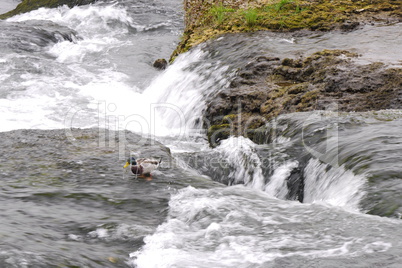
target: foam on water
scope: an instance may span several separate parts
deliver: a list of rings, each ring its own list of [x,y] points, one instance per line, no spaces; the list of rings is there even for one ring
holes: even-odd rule
[[[4,131],[21,128],[31,128],[44,129],[72,127],[109,127],[102,122],[109,118],[118,118],[118,115],[131,115],[141,109],[141,104],[145,105],[144,101],[140,101],[142,96],[125,83],[126,75],[106,69],[100,71],[99,75],[89,72],[77,65],[65,66],[64,71],[49,71],[49,73],[30,73],[21,75],[18,85],[22,90],[7,92],[7,98],[0,99],[0,110],[3,116],[0,130]],[[127,103],[128,99],[138,100],[138,105],[133,106],[132,103]],[[119,108],[116,116],[113,105]],[[56,64],[54,70],[60,70],[60,66]],[[114,129],[118,127],[114,125],[110,126]],[[123,119],[121,124],[127,122]]]
[[[99,127],[115,129],[127,129],[146,134],[150,132],[151,111],[150,106],[154,96],[140,94],[138,88],[128,83],[129,77],[125,74],[116,70],[112,61],[109,56],[109,51],[124,46],[129,46],[131,41],[127,38],[129,31],[137,26],[124,7],[113,4],[108,6],[97,5],[79,6],[70,9],[66,6],[53,9],[41,8],[37,10],[9,18],[8,22],[26,22],[28,25],[30,20],[50,21],[59,25],[71,28],[77,32],[78,39],[61,41],[43,49],[44,53],[56,59],[56,62],[45,56],[39,56],[11,54],[5,56],[2,60],[7,71],[17,73],[22,71],[26,72],[10,82],[10,75],[2,75],[1,79],[8,88],[6,97],[0,100],[2,117],[1,132],[21,128],[33,128],[44,129],[78,127]],[[22,89],[15,90],[14,84]],[[29,62],[29,69],[23,62]]]
[[[19,250],[8,250],[4,251],[0,251],[0,259],[4,259],[4,263],[6,263],[8,267],[28,268],[34,266],[38,267],[42,267],[43,263],[45,262],[45,257],[41,256],[34,252],[31,252]]]
[[[14,22],[23,22],[31,20],[44,20],[51,21],[60,25],[76,30],[80,39],[73,42],[68,41],[60,42],[50,48],[49,53],[54,56],[56,56],[58,61],[63,62],[82,62],[87,54],[92,53],[98,53],[106,49],[110,49],[114,46],[121,46],[123,41],[119,40],[120,37],[128,33],[130,27],[135,26],[132,19],[127,13],[125,8],[114,5],[107,6],[91,5],[87,6],[77,6],[70,9],[66,6],[53,9],[43,8],[9,18],[7,21]]]
[[[381,253],[390,249],[389,237],[385,238],[383,234],[379,234],[377,228],[380,218],[358,214],[349,214],[342,210],[329,210],[324,207],[311,204],[301,204],[297,202],[288,202],[273,198],[261,191],[255,191],[242,186],[234,186],[222,189],[200,190],[189,187],[180,191],[172,197],[169,203],[169,216],[166,222],[159,226],[155,233],[145,238],[145,244],[141,250],[132,253],[130,264],[134,267],[142,268],[161,267],[249,267],[253,266],[268,267],[274,262],[286,260],[287,265],[306,263],[306,267],[318,259],[333,258],[351,258],[371,252]],[[364,230],[357,230],[363,222],[365,226]],[[388,223],[382,222],[383,228],[389,228]],[[331,221],[325,220],[329,216]],[[348,224],[344,225],[347,218]]]
[[[76,6],[72,8],[65,6],[51,9],[47,8],[40,8],[36,10],[11,17],[6,21],[15,22],[21,22],[31,20],[47,20],[62,25],[67,26],[75,30],[85,37],[88,37],[108,33],[115,32],[116,36],[118,33],[123,34],[128,32],[127,26],[133,26],[133,19],[127,14],[126,8],[114,4],[106,6],[99,5]],[[124,25],[127,27],[120,27],[120,25]]]
[[[35,93],[30,89],[24,92],[14,94],[12,99],[24,105],[21,115],[16,109],[10,109],[13,105],[7,97],[2,113],[8,114],[2,131],[14,129],[20,120],[12,119],[23,117],[27,113],[32,114],[18,127],[29,128],[100,127],[113,129],[130,130],[144,135],[163,136],[175,136],[177,140],[191,139],[193,132],[199,132],[201,123],[200,118],[206,106],[206,96],[227,85],[227,77],[222,75],[228,68],[215,63],[201,63],[205,54],[200,48],[179,56],[173,65],[157,77],[152,82],[143,92],[129,82],[130,77],[118,71],[111,55],[111,51],[125,50],[133,45],[134,39],[130,39],[130,31],[145,31],[165,26],[168,22],[151,25],[138,25],[130,16],[125,8],[115,4],[109,5],[96,4],[85,6],[78,6],[71,9],[65,6],[54,9],[41,8],[37,10],[9,18],[9,22],[28,22],[32,20],[46,20],[77,31],[77,39],[57,42],[45,49],[45,53],[55,58],[57,62],[52,62],[53,69],[68,69],[66,74],[63,70],[56,76],[43,74],[33,75],[28,79],[34,83]],[[57,114],[60,106],[64,106],[61,120],[51,114]],[[37,64],[46,66],[46,60],[40,58]],[[54,91],[53,97],[48,98],[49,91]],[[8,58],[9,63],[16,59]],[[24,86],[25,80],[19,84]],[[25,106],[29,101],[32,105]],[[46,80],[47,84],[41,82]],[[24,80],[28,78],[20,77]]]

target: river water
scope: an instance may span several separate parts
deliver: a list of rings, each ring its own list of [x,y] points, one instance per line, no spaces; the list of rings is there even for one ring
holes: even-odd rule
[[[400,267],[402,247],[402,186],[401,182],[402,164],[401,110],[360,113],[342,113],[336,111],[336,104],[328,110],[279,116],[262,129],[257,144],[244,137],[230,137],[215,148],[209,148],[201,123],[206,104],[218,92],[226,88],[236,70],[258,55],[297,57],[325,49],[349,49],[362,55],[358,60],[363,64],[381,60],[388,66],[401,67],[401,24],[378,27],[371,25],[349,33],[326,33],[280,34],[260,33],[224,37],[182,55],[164,71],[156,71],[151,65],[156,58],[168,58],[178,42],[183,28],[183,14],[180,0],[118,0],[71,8],[41,9],[0,22],[0,114],[0,139],[2,160],[0,164],[0,267],[317,267]],[[136,178],[123,170],[125,159],[131,154],[162,159],[162,164],[150,180]],[[304,177],[304,191],[290,192],[289,183],[291,176]]]

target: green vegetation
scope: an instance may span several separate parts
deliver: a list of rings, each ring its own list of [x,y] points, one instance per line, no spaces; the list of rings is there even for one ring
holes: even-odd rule
[[[218,125],[212,125],[212,126],[208,128],[207,135],[209,143],[210,144],[213,146],[216,146],[218,141],[222,139],[227,139],[232,133],[233,135],[233,127],[229,124],[222,124]]]
[[[241,1],[229,0],[219,4],[213,4],[214,1],[193,0],[188,2],[186,7],[186,28],[181,42],[172,56],[173,58],[178,54],[186,51],[196,45],[217,36],[225,33],[250,32],[261,30],[282,31],[291,31],[301,29],[305,29],[327,31],[342,26],[343,22],[350,21],[356,22],[354,25],[358,25],[357,22],[365,19],[373,19],[373,15],[380,12],[385,14],[384,18],[392,16],[399,18],[402,14],[400,6],[400,1],[392,0],[359,0],[361,1],[349,0],[326,1],[318,0],[273,0],[259,1],[260,4],[255,4],[256,1],[246,0]]]
[[[247,26],[251,27],[257,24],[258,12],[256,9],[250,9],[246,11],[245,10],[244,14]]]
[[[234,12],[234,9],[224,7],[221,3],[220,5],[216,5],[211,8],[209,12],[211,17],[212,17],[217,25],[219,25],[223,24],[224,20],[228,17],[227,13],[232,12]]]
[[[277,3],[272,5],[268,5],[267,8],[272,8],[272,7],[277,11],[281,11],[279,10],[285,9],[286,6],[294,3],[294,1],[292,0],[281,0]]]

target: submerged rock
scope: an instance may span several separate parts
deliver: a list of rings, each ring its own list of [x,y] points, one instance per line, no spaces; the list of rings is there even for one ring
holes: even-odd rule
[[[168,63],[167,62],[165,59],[158,59],[153,63],[153,67],[155,67],[157,69],[162,70],[166,69]]]

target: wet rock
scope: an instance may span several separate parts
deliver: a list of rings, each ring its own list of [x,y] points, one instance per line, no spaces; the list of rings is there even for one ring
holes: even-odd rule
[[[157,69],[162,70],[166,69],[168,63],[167,62],[165,59],[158,59],[153,63],[153,67],[155,67]]]
[[[252,138],[256,129],[280,114],[318,110],[324,110],[335,107],[338,111],[357,112],[386,109],[402,109],[402,68],[391,68],[381,63],[362,64],[355,61],[360,55],[342,50],[324,50],[303,58],[294,59],[284,58],[256,57],[254,61],[247,63],[244,68],[239,70],[236,77],[232,80],[230,87],[210,101],[205,112],[205,118],[209,127],[229,124],[231,133]],[[209,132],[209,136],[213,136],[212,127]],[[236,120],[228,120],[228,115]],[[225,137],[221,135],[220,139]]]
[[[341,25],[340,28],[341,30],[346,31],[351,31],[356,29],[360,24],[359,22],[355,21],[347,21]]]
[[[286,199],[291,200],[296,200],[302,202],[303,202],[304,196],[304,167],[300,167],[293,169],[290,175],[287,179],[286,181],[288,190],[288,193]]]
[[[231,0],[214,1],[210,0],[184,0],[184,6],[185,14],[184,18],[185,28],[181,41],[172,55],[172,60],[178,55],[201,43],[229,33],[248,32],[254,32],[259,30],[282,31],[298,31],[305,29],[324,31],[339,29],[343,31],[352,31],[358,29],[362,25],[380,22],[384,24],[400,22],[401,14],[400,1],[377,0],[341,1],[305,1]],[[259,18],[252,22],[243,17],[248,14],[251,9]]]

